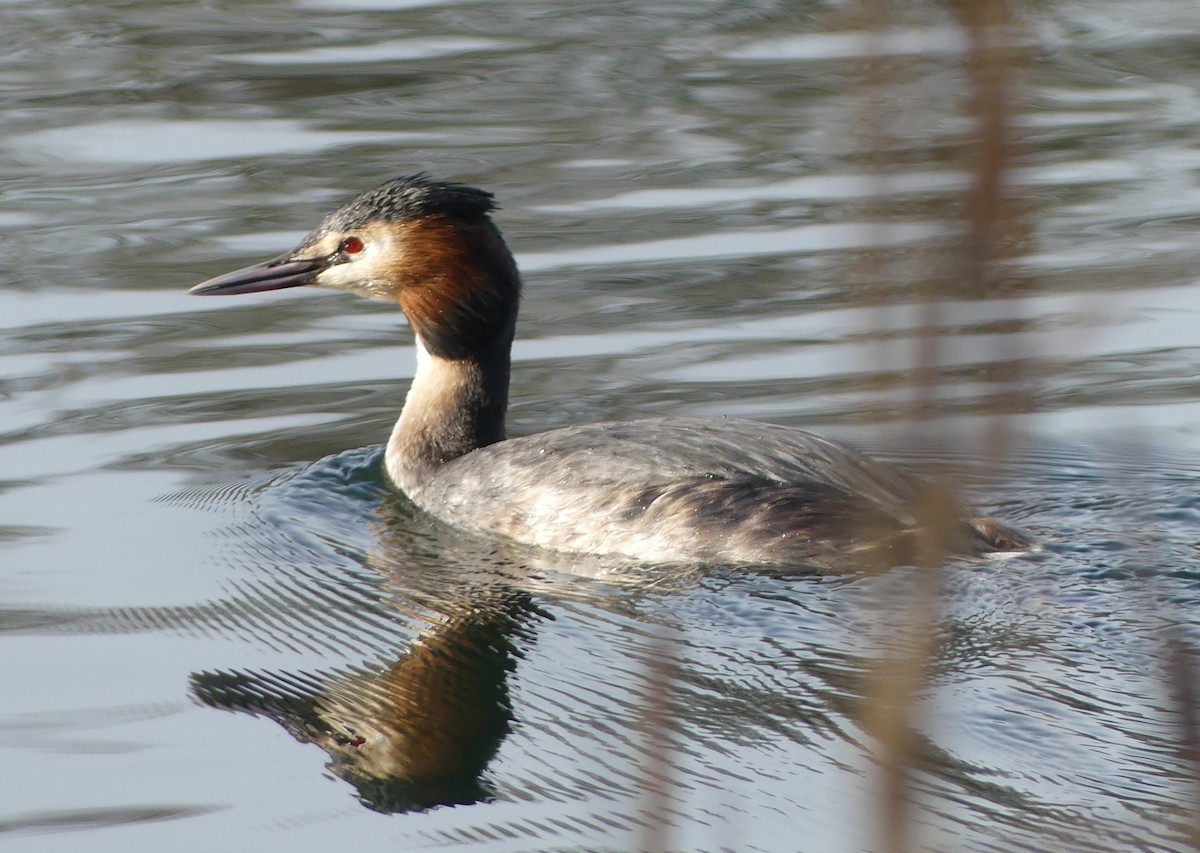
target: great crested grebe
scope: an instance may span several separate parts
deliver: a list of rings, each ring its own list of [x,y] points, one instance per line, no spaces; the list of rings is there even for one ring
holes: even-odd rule
[[[417,371],[385,452],[388,477],[420,508],[455,526],[560,551],[619,556],[638,561],[738,564],[811,564],[884,543],[888,560],[903,562],[911,552],[921,480],[840,444],[798,429],[744,420],[678,418],[596,423],[506,440],[505,422],[520,280],[514,259],[489,214],[495,207],[491,192],[416,175],[396,178],[357,196],[329,215],[293,250],[271,260],[205,281],[188,291],[197,295],[243,294],[312,284],[397,302],[415,331]],[[1028,539],[995,520],[964,512],[948,521],[947,549],[966,555],[1027,547]]]

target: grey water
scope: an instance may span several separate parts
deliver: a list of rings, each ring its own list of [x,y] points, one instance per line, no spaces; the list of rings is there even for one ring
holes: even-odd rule
[[[0,3],[0,821],[0,848],[28,851],[427,849],[836,851],[878,849],[882,797],[868,717],[872,668],[892,650],[919,577],[909,568],[877,576],[601,566],[474,541],[422,518],[380,476],[379,453],[414,369],[410,334],[394,308],[304,289],[223,300],[184,297],[191,283],[285,250],[337,202],[394,174],[421,171],[490,189],[526,280],[509,423],[514,435],[585,421],[667,414],[748,417],[816,429],[917,466],[933,462],[955,474],[976,504],[1037,535],[1038,553],[950,564],[939,577],[937,642],[918,705],[911,834],[923,850],[1187,850],[1197,788],[1171,690],[1171,644],[1200,642],[1200,346],[1200,12],[1190,3],[1055,0],[1026,8],[1012,37],[1019,80],[1011,193],[1020,210],[1004,286],[961,293],[950,250],[968,177],[965,37],[941,5],[908,4],[881,36],[851,4],[664,0],[653,2],[320,1]],[[938,293],[934,402],[914,417],[925,293]],[[1002,407],[1005,455],[996,463],[993,413]]]

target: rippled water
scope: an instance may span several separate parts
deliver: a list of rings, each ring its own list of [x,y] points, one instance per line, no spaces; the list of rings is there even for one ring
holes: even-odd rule
[[[409,335],[396,311],[333,294],[294,291],[222,301],[184,298],[193,282],[287,248],[338,200],[396,173],[421,170],[493,189],[526,280],[510,429],[516,435],[570,423],[653,414],[737,415],[814,427],[916,462],[934,458],[964,471],[976,501],[1043,538],[1042,553],[952,566],[941,577],[935,650],[919,710],[910,832],[933,850],[1184,850],[1195,789],[1171,694],[1171,644],[1200,642],[1196,268],[1200,259],[1200,14],[1189,3],[1043,3],[1013,36],[1022,68],[1010,276],[990,290],[965,294],[952,250],[967,173],[963,34],[935,8],[906,7],[886,36],[871,37],[850,5],[694,2],[564,4],[354,0],[186,4],[0,3],[0,530],[0,841],[23,850],[401,849],[558,850],[873,850],[883,803],[870,733],[875,661],[904,647],[897,630],[921,577],[903,568],[875,578],[706,569],[616,570],[474,542],[421,518],[381,480],[378,454],[413,370]],[[937,292],[936,396],[922,449],[902,450],[913,433],[910,374],[927,314],[914,281]],[[963,463],[997,405],[1015,410],[1004,477]]]

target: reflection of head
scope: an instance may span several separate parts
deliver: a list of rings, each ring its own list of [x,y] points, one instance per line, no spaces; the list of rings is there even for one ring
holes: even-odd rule
[[[421,634],[395,662],[385,667],[365,667],[310,674],[201,673],[193,676],[193,692],[200,702],[215,707],[267,716],[284,726],[299,740],[318,744],[331,756],[330,770],[355,786],[365,805],[383,812],[397,812],[486,799],[488,795],[480,777],[508,731],[512,714],[505,677],[515,665],[512,635],[535,612],[528,596],[510,589],[491,588]]]

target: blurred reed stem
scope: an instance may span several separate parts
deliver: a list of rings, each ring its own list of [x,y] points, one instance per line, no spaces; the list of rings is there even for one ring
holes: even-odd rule
[[[643,669],[644,683],[641,729],[644,738],[642,766],[639,775],[642,782],[641,828],[635,849],[649,853],[670,850],[673,827],[671,807],[674,772],[671,756],[674,746],[671,734],[671,721],[676,715],[674,696],[679,666],[670,637],[661,628],[650,640]]]
[[[958,210],[947,210],[945,220],[965,223],[951,257],[957,285],[951,293],[938,285],[934,269],[920,270],[915,280],[904,280],[894,261],[886,270],[878,260],[864,272],[870,280],[889,282],[888,292],[917,294],[918,319],[911,368],[902,380],[910,387],[910,446],[923,452],[947,438],[939,418],[946,389],[941,388],[942,340],[946,297],[964,303],[1006,290],[1018,228],[1007,180],[1013,153],[1012,116],[1018,58],[1010,9],[1004,0],[949,0],[949,10],[964,36],[963,68],[967,88],[961,101],[973,127],[963,142],[962,160],[970,178]],[[903,853],[915,849],[913,773],[918,763],[917,723],[929,672],[936,655],[942,608],[939,592],[943,561],[948,556],[959,502],[954,490],[931,478],[916,507],[918,535],[916,567],[900,614],[880,602],[886,628],[865,688],[864,727],[874,741],[872,759],[878,770],[876,848],[884,853]],[[870,47],[857,85],[866,93],[861,142],[870,173],[881,191],[869,204],[868,221],[885,223],[890,219],[884,189],[894,163],[891,124],[904,111],[903,93],[893,84],[896,59],[887,49],[887,38],[900,13],[888,0],[860,0],[858,13],[866,25]],[[1008,375],[997,377],[1005,392],[982,397],[974,407],[985,423],[982,455],[998,466],[1010,443],[1006,414],[1028,408],[1028,392],[1012,366]],[[880,319],[879,341],[887,340],[888,305],[875,312]],[[1004,351],[991,362],[1016,366],[1023,361]],[[880,347],[877,374],[887,375],[886,355]],[[1001,346],[1017,350],[1022,345],[1013,335]]]

